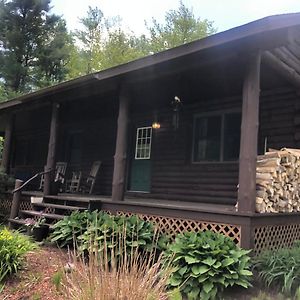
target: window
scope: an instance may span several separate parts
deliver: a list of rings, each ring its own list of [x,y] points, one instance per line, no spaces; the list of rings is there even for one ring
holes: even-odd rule
[[[137,128],[136,144],[135,155],[135,159],[150,159],[151,151],[151,145],[152,131],[152,127],[140,127],[142,128]]]
[[[193,154],[193,162],[216,161],[230,161],[237,160],[239,156],[240,140],[241,113],[225,113],[223,114],[204,116],[196,116],[194,120]]]

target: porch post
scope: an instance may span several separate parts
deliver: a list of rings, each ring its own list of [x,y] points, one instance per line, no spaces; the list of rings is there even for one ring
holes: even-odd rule
[[[112,201],[120,201],[124,200],[124,197],[126,178],[127,149],[129,114],[130,99],[127,92],[121,91],[119,98],[119,111],[117,129],[116,146],[115,150],[114,163],[113,179],[112,188]]]
[[[247,67],[243,87],[242,121],[241,128],[240,155],[239,158],[239,179],[238,202],[238,211],[243,212],[255,213],[256,183],[256,169],[258,129],[259,123],[259,106],[260,84],[260,76],[261,54],[259,50],[258,52],[250,56]]]
[[[14,123],[14,115],[12,114],[11,113],[8,117],[6,125],[5,132],[4,146],[2,156],[1,167],[4,172],[4,173],[8,174],[9,172],[10,161],[11,155],[11,151],[12,139]]]
[[[44,171],[52,170],[54,171],[45,174],[44,189],[44,195],[50,195],[51,191],[51,185],[53,181],[56,162],[56,145],[57,141],[58,125],[59,103],[54,102],[52,106],[52,111],[50,129],[50,134],[48,148],[48,153],[47,157],[46,170]]]

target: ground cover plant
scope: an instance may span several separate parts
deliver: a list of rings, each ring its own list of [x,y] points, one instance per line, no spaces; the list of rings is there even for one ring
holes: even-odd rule
[[[38,247],[28,237],[22,234],[17,231],[11,231],[4,227],[0,229],[0,284],[3,283],[4,279],[9,275],[13,273],[18,271],[23,261],[24,256],[28,251],[36,249]]]
[[[254,268],[258,273],[258,275],[262,282],[268,287],[277,288],[286,295],[293,295],[298,287],[300,286],[300,245],[298,240],[291,249],[281,249],[274,251],[265,251],[254,259]]]
[[[174,243],[170,244],[169,248],[165,253],[170,259],[173,270],[169,282],[169,288],[175,288],[179,287],[183,294],[190,299],[199,299],[203,300],[210,299],[214,299],[222,293],[224,289],[230,286],[240,286],[247,288],[251,285],[250,281],[252,274],[250,270],[250,262],[249,251],[240,248],[229,238],[217,233],[208,231],[204,232],[187,232],[177,236]]]

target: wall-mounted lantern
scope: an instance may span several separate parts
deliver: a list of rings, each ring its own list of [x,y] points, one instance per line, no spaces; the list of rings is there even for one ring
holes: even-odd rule
[[[177,130],[179,127],[179,114],[182,107],[182,103],[180,98],[177,96],[175,96],[173,101],[171,102],[173,113],[173,126],[174,130]]]

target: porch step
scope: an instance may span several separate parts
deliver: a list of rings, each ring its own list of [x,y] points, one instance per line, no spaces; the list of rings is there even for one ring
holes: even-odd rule
[[[64,210],[70,210],[74,211],[79,210],[85,210],[85,207],[76,206],[62,205],[58,204],[46,203],[42,202],[44,203],[36,203],[32,204],[35,208],[38,207],[50,208]]]
[[[19,225],[23,225],[26,226],[26,222],[25,219],[13,219],[9,218],[8,221],[11,223]],[[53,229],[53,224],[45,223],[44,224],[49,226],[49,229]]]
[[[89,209],[90,199],[86,199],[85,197],[75,196],[62,195],[54,196],[50,195],[48,196],[44,196],[43,204],[49,204],[65,206],[74,207],[79,207],[82,209]]]
[[[42,213],[42,217],[45,217],[46,219],[59,220],[63,219],[65,216],[63,215],[47,213]],[[27,215],[41,217],[41,212],[37,211],[23,210],[21,210],[20,213],[23,217],[23,215]]]
[[[48,196],[44,196],[44,199],[58,200],[61,201],[69,201],[80,202],[87,203],[88,205],[89,201],[94,199],[92,197],[88,197],[83,195],[84,196],[80,196],[62,195],[46,195]]]

